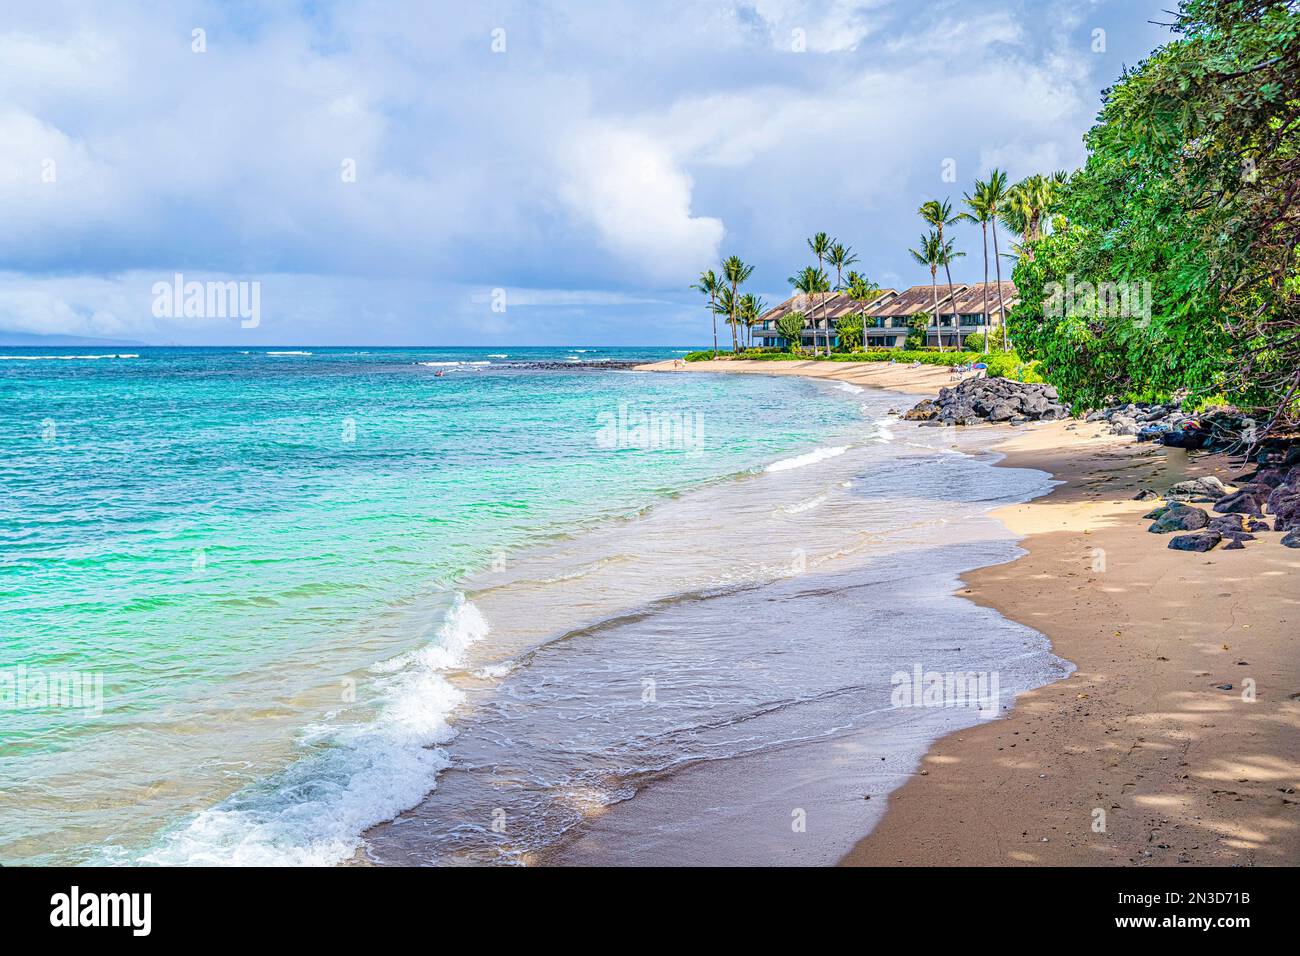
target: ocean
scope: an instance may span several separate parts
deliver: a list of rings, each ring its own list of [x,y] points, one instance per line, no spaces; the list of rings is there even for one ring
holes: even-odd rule
[[[149,864],[436,864],[610,862],[831,862],[869,828],[885,801],[938,734],[990,716],[988,707],[897,705],[897,674],[916,670],[994,675],[999,713],[1018,692],[1066,673],[1042,636],[952,595],[960,571],[1014,558],[1015,542],[988,511],[1047,491],[1046,474],[998,467],[974,437],[906,425],[887,415],[908,397],[804,378],[635,373],[619,363],[680,358],[685,348],[0,348],[0,863]]]

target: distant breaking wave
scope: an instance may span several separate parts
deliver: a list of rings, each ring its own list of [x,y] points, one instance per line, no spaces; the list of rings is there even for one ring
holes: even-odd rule
[[[131,353],[113,353],[109,354],[61,355],[0,355],[0,360],[24,361],[47,360],[83,360],[139,358],[139,354]]]

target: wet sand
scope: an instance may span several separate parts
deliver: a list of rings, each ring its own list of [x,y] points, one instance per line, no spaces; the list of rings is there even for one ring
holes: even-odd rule
[[[991,447],[1006,455],[1003,466],[1045,470],[1063,483],[1046,497],[993,512],[1022,538],[1027,554],[1014,562],[969,572],[958,594],[1049,636],[1055,653],[1078,666],[1072,677],[1023,694],[1007,718],[956,732],[936,742],[906,785],[892,794],[883,820],[840,862],[847,865],[1300,865],[1300,552],[1279,546],[1279,534],[1264,534],[1241,551],[1177,553],[1141,517],[1157,503],[1132,500],[1141,487],[1160,492],[1183,477],[1212,474],[1228,482],[1239,470],[1221,456],[1194,455],[1102,434],[1098,425],[1057,422],[1018,429],[988,427]],[[946,369],[802,362],[727,362],[683,364],[685,370],[812,375],[928,395],[949,382]]]
[[[845,865],[1288,865],[1300,864],[1300,551],[1280,547],[1278,534],[1262,534],[1244,550],[1190,554],[1168,550],[1166,537],[1149,534],[1142,516],[1156,503],[1131,501],[1141,486],[1161,491],[1182,477],[1213,474],[1226,481],[1239,472],[1220,456],[1202,456],[1102,435],[1097,425],[1052,423],[1021,433],[998,445],[1007,466],[1039,468],[1064,481],[1050,496],[993,513],[1020,535],[1028,554],[1013,563],[965,574],[962,595],[1048,635],[1056,653],[1078,665],[1071,678],[1023,694],[1008,718],[948,736],[932,747],[917,775],[893,796],[883,822],[844,858]]]

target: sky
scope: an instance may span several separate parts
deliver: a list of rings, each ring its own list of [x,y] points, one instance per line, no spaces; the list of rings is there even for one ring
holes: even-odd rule
[[[925,229],[915,210],[929,198],[960,200],[994,166],[1011,177],[1078,167],[1104,89],[1168,38],[1169,0],[645,0],[430,2],[42,2],[6,3],[0,51],[0,337],[69,336],[156,344],[593,345],[696,345],[712,336],[703,297],[688,287],[732,253],[756,267],[747,287],[773,306],[790,293],[787,278],[813,261],[805,239],[823,230],[854,248],[858,270],[884,288],[929,283],[929,273],[906,254]],[[183,283],[244,283],[259,296],[256,321],[161,301],[178,274]],[[978,226],[957,227],[956,282],[983,279],[982,245]]]

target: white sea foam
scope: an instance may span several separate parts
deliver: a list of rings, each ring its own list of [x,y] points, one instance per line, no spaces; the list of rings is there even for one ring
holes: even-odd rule
[[[379,693],[373,720],[346,725],[324,724],[307,729],[302,742],[313,751],[267,782],[238,793],[216,807],[197,814],[183,829],[171,833],[158,848],[142,856],[141,863],[167,865],[332,865],[353,855],[365,830],[414,806],[434,787],[438,773],[450,763],[442,746],[456,736],[447,719],[464,697],[446,678],[445,672],[461,665],[466,648],[489,633],[488,625],[476,606],[458,596],[431,644],[374,666]]]
[[[284,350],[286,351],[267,351],[263,354],[277,356],[309,356],[314,353],[307,351]]]
[[[764,471],[770,473],[780,472],[808,466],[842,454],[847,451],[847,446],[836,446],[832,447],[820,448],[802,455],[777,461],[766,466]]]
[[[836,382],[833,387],[839,390],[854,394],[863,392],[865,390],[860,386],[846,382]]]
[[[509,357],[507,353],[501,353],[499,354],[489,354],[487,358],[499,358],[503,359]]]
[[[877,423],[875,433],[873,436],[873,440],[879,443],[886,444],[892,442],[895,436],[892,430],[884,423]]]
[[[815,509],[825,501],[827,497],[826,495],[821,495],[816,497],[792,506],[787,507],[783,509],[786,514],[794,515]]]
[[[487,366],[493,364],[489,361],[476,361],[472,362],[456,361],[429,361],[415,363],[421,366],[430,367],[451,367],[474,366]]]

